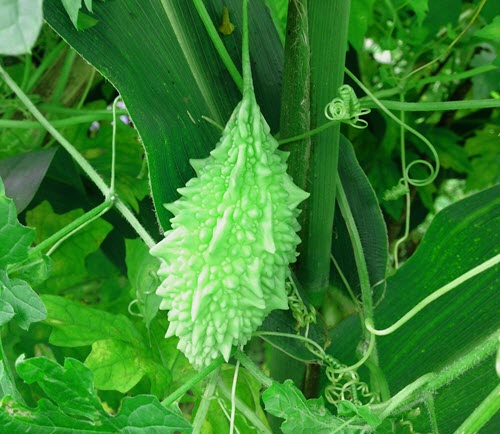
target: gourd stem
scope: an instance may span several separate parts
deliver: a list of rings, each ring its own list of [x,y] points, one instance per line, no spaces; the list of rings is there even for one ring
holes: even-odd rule
[[[243,98],[250,96],[253,92],[253,88],[251,68],[249,50],[249,42],[248,19],[248,0],[243,0],[243,8],[242,12],[243,16],[242,22],[243,26],[242,33],[242,61],[243,83]]]
[[[223,361],[222,356],[220,358],[214,361],[189,380],[162,401],[162,405],[167,407],[181,397],[196,384],[200,381],[206,377],[213,371],[218,368],[222,365]]]

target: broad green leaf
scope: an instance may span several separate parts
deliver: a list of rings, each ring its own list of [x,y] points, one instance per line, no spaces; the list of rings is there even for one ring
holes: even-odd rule
[[[147,152],[153,197],[160,224],[164,229],[169,227],[170,213],[162,206],[178,198],[177,188],[183,186],[193,174],[188,159],[206,157],[219,139],[219,131],[201,117],[206,116],[224,125],[241,96],[218,55],[192,2],[181,0],[134,0],[93,2],[93,15],[99,22],[93,27],[81,32],[76,31],[59,0],[45,0],[44,5],[45,19],[79,53],[102,73],[120,91]],[[250,2],[250,48],[254,64],[254,78],[258,99],[271,128],[276,129],[279,117],[275,107],[279,100],[282,46],[263,2]],[[229,0],[226,3],[236,27],[234,33],[222,39],[231,54],[238,53],[233,59],[236,65],[240,65],[241,29],[241,1]],[[219,2],[206,2],[207,9],[216,27],[220,24],[222,8]]]
[[[103,390],[117,390],[121,392],[126,393],[140,381],[145,374],[149,376],[152,386],[152,393],[161,398],[163,397],[172,379],[169,371],[163,366],[152,359],[150,351],[144,346],[133,346],[129,343],[117,340],[110,339],[108,340],[101,340],[94,343],[91,352],[85,361],[85,365],[92,371],[96,387]]]
[[[63,367],[46,358],[34,358],[20,361],[16,366],[19,375],[28,384],[37,383],[49,398],[39,398],[36,408],[31,408],[7,395],[0,402],[0,426],[7,432],[34,432],[38,434],[65,433],[77,434],[90,433],[158,433],[191,432],[191,426],[183,417],[162,406],[156,397],[147,395],[139,395],[132,398],[125,397],[119,411],[115,417],[105,412],[94,390],[94,386],[91,372],[78,360],[67,358]]]
[[[16,207],[13,201],[5,196],[4,184],[0,178],[0,268],[4,268],[6,265],[21,262],[27,258],[28,254],[28,249],[35,237],[34,230],[20,224],[17,219]]]
[[[147,335],[140,332],[127,317],[88,307],[59,296],[44,295],[42,297],[48,311],[48,316],[45,322],[53,327],[49,340],[51,344],[64,347],[77,347],[91,344],[93,349],[85,361],[85,365],[93,371],[96,388],[107,390],[117,390],[123,392],[127,392],[141,380],[145,374],[150,378],[152,394],[163,397],[172,380],[168,362],[163,363],[163,344],[172,341],[163,338],[163,333],[154,337],[162,340],[154,346],[148,346],[149,339]],[[165,358],[176,354],[172,346],[168,346],[170,352],[165,352]]]
[[[481,38],[490,39],[497,42],[500,38],[500,14],[494,18],[492,22],[474,33],[474,35]]]
[[[158,312],[159,305],[162,299],[155,292],[159,285],[159,281],[156,272],[159,267],[159,263],[158,259],[149,254],[149,250],[141,239],[126,240],[126,256],[127,274],[132,287],[133,295],[138,301],[137,305],[147,327]]]
[[[0,176],[3,180],[5,188],[6,194],[14,200],[18,214],[24,210],[32,200],[44,177],[56,151],[56,148],[36,151],[14,156],[0,160]]]
[[[4,301],[10,305],[15,313],[13,320],[24,330],[28,330],[31,323],[40,321],[46,318],[47,312],[45,307],[39,297],[32,289],[27,282],[19,279],[10,279],[4,271],[0,270],[0,301]]]
[[[386,293],[375,311],[376,325],[380,328],[387,327],[401,317],[420,301],[446,284],[498,254],[500,243],[500,185],[466,198],[446,208],[436,215],[421,244],[413,256],[388,279]],[[468,280],[428,306],[401,328],[388,336],[377,338],[378,355],[381,367],[393,394],[425,373],[443,371],[448,365],[474,349],[476,344],[494,333],[500,325],[495,307],[498,276],[498,266],[486,270]],[[473,383],[455,381],[449,385],[456,394],[463,394],[468,397],[452,406],[442,401],[436,401],[436,410],[440,415],[439,425],[443,432],[452,432],[485,396],[485,391]],[[359,337],[359,320],[351,316],[336,327],[331,336],[333,344],[328,351],[345,364],[354,361],[355,343]],[[494,380],[494,368],[489,373],[482,374],[481,385]],[[470,370],[471,376],[478,375],[481,367]]]
[[[324,406],[323,398],[306,400],[302,393],[294,384],[291,380],[287,380],[282,384],[274,382],[262,395],[266,411],[275,416],[285,419],[281,427],[282,432],[286,434],[305,434],[313,432],[316,434],[330,434],[337,428],[339,432],[348,433],[354,432],[346,427],[341,431],[343,424],[343,420],[333,416]]]
[[[3,0],[0,4],[0,54],[15,56],[29,53],[35,43],[41,28],[43,20],[42,9],[42,0]]]
[[[42,299],[47,309],[47,318],[45,322],[53,327],[53,329],[49,340],[51,344],[59,346],[74,347],[90,345],[97,341],[107,339],[113,339],[134,344],[140,344],[142,337],[128,318],[123,315],[116,315],[100,310],[88,307],[84,305],[59,296],[43,295]]]
[[[89,279],[88,272],[86,268],[86,259],[89,254],[97,250],[104,239],[113,227],[104,220],[100,219],[92,222],[81,229],[66,240],[51,254],[52,264],[52,272],[50,278],[39,287],[40,291],[56,294]],[[37,228],[35,243],[39,243],[84,214],[82,210],[76,209],[64,214],[56,214],[49,203],[45,201],[26,213],[26,220],[29,226]]]
[[[388,243],[386,226],[375,193],[357,160],[352,145],[345,137],[341,135],[339,158],[339,176],[358,230],[368,270],[371,285],[375,286],[385,278],[388,258]],[[336,210],[335,233],[331,251],[354,292],[359,292],[359,280],[356,270],[356,265],[350,235],[339,210]],[[335,282],[341,286],[341,280],[336,272]]]
[[[46,358],[40,357],[25,360],[17,363],[16,369],[20,377],[28,384],[38,383],[41,388],[50,399],[57,400],[58,404],[65,409],[66,414],[76,417],[87,417],[95,422],[99,417],[99,401],[96,396],[92,393],[93,387],[93,381],[91,372],[80,362],[74,359],[69,358],[65,359],[64,367]]]

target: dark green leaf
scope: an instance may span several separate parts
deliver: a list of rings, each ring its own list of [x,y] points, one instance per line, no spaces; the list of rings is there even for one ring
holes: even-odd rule
[[[46,19],[78,52],[116,86],[124,100],[147,151],[154,203],[161,226],[168,229],[170,214],[162,205],[178,198],[177,188],[182,186],[194,174],[188,162],[189,158],[206,157],[219,139],[219,131],[201,118],[205,115],[224,125],[241,96],[215,49],[192,3],[181,0],[162,2],[150,0],[137,0],[93,2],[93,11],[98,23],[91,28],[79,33],[72,25],[59,0],[45,0],[44,7]],[[254,61],[254,78],[259,102],[272,128],[276,129],[279,116],[275,109],[279,96],[282,46],[263,2],[250,2],[250,45]],[[230,53],[236,48],[235,64],[240,65],[241,17],[241,1],[229,0],[227,4],[237,30],[223,39]],[[216,27],[220,24],[221,8],[209,3],[207,7]],[[148,29],[146,41],[144,29]]]
[[[56,148],[44,150],[36,151],[14,156],[0,160],[0,176],[4,182],[6,195],[13,199],[17,209],[18,214],[26,208],[33,198],[41,183],[56,151]]]
[[[16,56],[29,53],[35,43],[41,28],[43,20],[42,9],[42,0],[3,0],[0,5],[0,54]]]
[[[385,296],[375,311],[376,324],[380,329],[388,326],[401,317],[420,301],[444,285],[498,254],[500,243],[500,185],[471,196],[446,208],[436,216],[417,251],[394,275],[388,278]],[[377,338],[378,355],[381,367],[388,381],[392,392],[397,392],[412,381],[428,372],[438,372],[469,351],[478,342],[494,333],[500,325],[496,309],[498,266],[486,270],[462,284],[427,307],[400,329],[388,336]],[[467,398],[452,406],[443,401],[437,402],[444,407],[437,408],[444,421],[440,428],[445,432],[452,432],[485,396],[482,389],[470,382],[461,383],[464,392],[453,389],[455,393],[464,393]],[[352,361],[359,335],[359,320],[353,316],[335,327],[331,338],[334,343],[329,351],[345,363]],[[492,381],[494,374],[493,368],[485,377]]]
[[[334,429],[342,426],[344,421],[331,415],[324,405],[322,398],[313,400],[306,400],[302,393],[294,384],[291,380],[287,380],[282,384],[274,382],[262,395],[266,411],[275,416],[285,419],[280,429],[286,434],[304,434],[313,432],[316,434],[330,434]],[[347,433],[352,433],[350,429],[345,428],[340,432]]]
[[[144,395],[124,399],[117,415],[113,417],[104,411],[94,390],[92,374],[82,363],[74,359],[67,358],[63,367],[46,358],[35,358],[21,361],[16,365],[19,375],[28,383],[38,383],[49,399],[43,398],[39,400],[36,408],[30,408],[8,396],[0,400],[0,426],[8,433],[34,432],[38,434],[65,433],[71,434],[98,433],[118,433],[129,434],[133,433],[162,434],[191,431],[191,426],[183,417],[162,406],[156,397]]]
[[[33,229],[24,226],[19,223],[17,219],[16,207],[13,201],[5,196],[4,184],[0,178],[0,269],[9,264],[14,264],[22,261],[28,257],[28,249],[35,237],[35,233]]]
[[[9,304],[15,313],[14,320],[22,329],[27,330],[31,323],[43,320],[47,314],[46,308],[38,296],[25,281],[18,279],[10,279],[4,271],[0,270],[0,299]]]
[[[345,137],[341,135],[339,158],[339,174],[361,241],[372,287],[381,282],[385,277],[388,259],[388,246],[387,231],[375,192],[359,164],[351,144]],[[335,233],[332,245],[332,252],[346,278],[355,292],[359,291],[359,280],[356,270],[356,265],[350,235],[339,211],[335,223]],[[337,275],[335,282],[341,284],[340,280]]]

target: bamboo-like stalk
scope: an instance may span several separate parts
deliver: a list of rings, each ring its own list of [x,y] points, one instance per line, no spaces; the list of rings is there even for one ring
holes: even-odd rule
[[[331,245],[336,193],[336,177],[338,158],[340,127],[337,125],[311,138],[311,149],[306,176],[306,190],[311,193],[307,206],[303,213],[302,248],[298,265],[297,274],[311,301],[317,306],[321,304],[329,282]],[[324,108],[336,95],[337,89],[343,83],[350,5],[350,0],[317,0],[309,4],[308,13],[310,56],[310,128],[314,128],[325,123]]]

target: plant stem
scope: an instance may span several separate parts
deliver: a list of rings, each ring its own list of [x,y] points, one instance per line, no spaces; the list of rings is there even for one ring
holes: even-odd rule
[[[45,128],[63,147],[74,159],[77,163],[102,193],[107,200],[112,192],[97,172],[69,141],[60,134],[35,106],[24,92],[20,89],[18,85],[0,65],[0,75],[7,84],[23,103],[32,114]],[[123,216],[136,231],[150,249],[155,245],[155,241],[147,232],[134,215],[121,199],[117,197],[114,200],[116,208],[120,211]]]
[[[373,321],[373,304],[372,293],[368,270],[365,258],[360,236],[345,193],[340,178],[337,173],[337,200],[342,215],[345,221],[349,232],[354,254],[358,276],[360,283],[363,309],[361,315],[362,323],[366,322],[369,317]],[[389,397],[389,387],[381,369],[380,370],[376,347],[376,343],[370,331],[364,328],[363,334],[365,342],[369,342],[367,352],[361,360],[365,361],[370,373],[372,388],[385,399]]]
[[[252,376],[258,381],[266,388],[270,387],[272,384],[272,380],[263,373],[252,361],[247,355],[237,348],[234,353],[234,355]]]
[[[480,99],[478,100],[448,101],[440,102],[416,102],[416,103],[396,101],[386,100],[380,100],[381,104],[388,109],[402,111],[418,112],[435,111],[444,111],[465,109],[468,110],[472,110],[488,108],[500,108],[500,99]],[[362,108],[374,108],[379,105],[373,101],[366,100],[360,100]]]
[[[500,409],[500,385],[497,385],[491,393],[486,397],[466,420],[462,424],[454,433],[458,434],[477,433]]]
[[[290,154],[287,161],[288,167],[288,172],[297,186],[304,190],[308,189],[308,179],[310,159],[311,141],[306,134],[310,129],[310,59],[309,26],[307,6],[309,0],[294,0],[289,2],[286,29],[286,37],[284,49],[284,63],[280,120],[280,137],[285,139],[279,145],[291,142],[285,138],[293,136],[299,140],[292,139],[296,143],[280,148]],[[298,388],[303,388],[306,374],[306,366],[273,346],[270,349],[270,358],[269,367],[272,377],[281,382],[289,378],[293,379]],[[304,229],[308,205],[307,200],[301,204],[302,211],[298,218],[299,223]],[[281,423],[277,418],[269,417],[270,425],[277,430]],[[298,245],[298,251],[302,252],[303,244]],[[298,233],[301,238],[305,238],[305,233]]]
[[[437,299],[441,297],[468,280],[500,263],[500,254],[497,255],[484,262],[468,271],[442,287],[437,290],[425,298],[415,306],[402,317],[392,325],[386,329],[378,330],[373,327],[373,323],[367,317],[365,320],[366,327],[370,332],[380,336],[388,335],[397,330],[427,306]]]
[[[236,407],[243,416],[257,429],[259,433],[268,434],[272,434],[272,432],[257,415],[253,410],[249,408],[246,404],[237,397],[232,397],[230,391],[221,379],[218,383],[218,390],[223,394],[225,398],[229,400],[234,399]]]
[[[192,434],[200,434],[202,429],[205,418],[209,408],[212,396],[214,395],[217,384],[219,377],[219,372],[220,368],[217,368],[211,375],[207,386],[205,390],[201,401],[197,411],[195,417],[193,424],[193,429]]]
[[[107,118],[111,119],[112,116],[110,112],[108,116],[99,116],[92,114],[76,116],[65,119],[59,119],[51,121],[51,126],[59,128],[70,126],[86,123],[90,124],[90,123],[99,119],[103,119]],[[27,129],[43,129],[46,128],[37,121],[21,120],[8,120],[0,119],[0,128]]]
[[[223,361],[222,357],[215,360],[209,365],[203,369],[193,377],[191,378],[181,386],[162,401],[162,405],[167,406],[171,404],[181,397],[196,384],[222,365]]]
[[[235,65],[222,41],[220,36],[211,19],[202,0],[193,0],[194,5],[206,29],[208,34],[214,45],[221,59],[234,81],[240,91],[243,91],[243,79]]]
[[[304,227],[301,233],[303,244],[301,248],[302,253],[298,261],[296,273],[313,305],[317,307],[321,305],[329,283],[331,263],[330,259],[335,202],[340,128],[338,124],[333,127],[315,136],[312,142],[310,163],[307,175],[307,189],[311,195],[307,202],[307,207],[304,211]],[[310,105],[311,129],[324,124],[324,108],[336,94],[338,88],[343,82],[350,4],[349,0],[311,1],[307,11],[309,19],[311,87]]]

